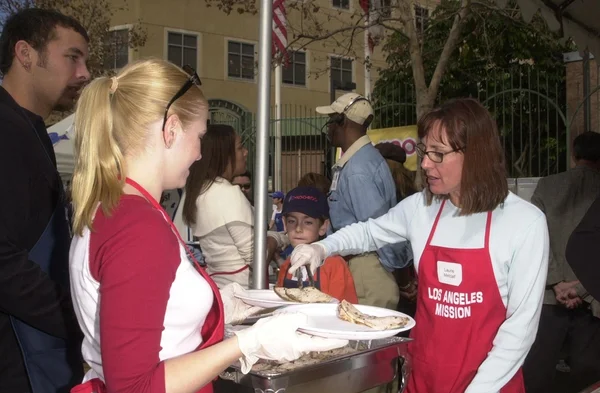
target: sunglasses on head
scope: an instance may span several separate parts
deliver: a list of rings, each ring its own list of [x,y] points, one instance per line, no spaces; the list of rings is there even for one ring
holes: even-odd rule
[[[166,123],[168,112],[172,104],[178,99],[182,96],[193,86],[201,86],[202,84],[200,79],[196,72],[190,65],[185,65],[181,68],[189,75],[189,78],[179,90],[168,103],[165,110],[163,123],[162,127],[163,131]]]

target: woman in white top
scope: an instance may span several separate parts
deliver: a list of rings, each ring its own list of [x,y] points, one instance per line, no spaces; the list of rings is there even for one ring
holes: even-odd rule
[[[249,288],[250,271],[253,255],[253,209],[240,188],[231,182],[234,177],[246,171],[247,150],[242,144],[240,137],[230,125],[209,125],[202,144],[202,159],[191,166],[186,185],[186,196],[183,209],[183,219],[198,239],[207,267],[208,272],[220,288],[231,282],[236,282],[245,288]]]
[[[407,240],[411,242],[418,279],[416,327],[412,329],[410,351],[414,362],[407,393],[524,393],[521,366],[536,336],[547,273],[548,251],[548,233],[544,214],[532,205],[508,191],[504,155],[496,125],[488,111],[474,99],[460,99],[450,101],[425,115],[418,123],[418,133],[422,143],[418,148],[427,185],[426,190],[405,199],[381,217],[348,226],[314,244],[297,247],[291,257],[293,273],[300,265],[309,264],[314,270],[326,256],[333,254],[358,254],[377,249],[389,244]]]

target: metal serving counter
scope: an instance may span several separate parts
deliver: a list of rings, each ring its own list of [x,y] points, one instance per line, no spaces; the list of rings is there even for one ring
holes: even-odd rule
[[[404,391],[406,383],[410,370],[410,361],[407,354],[407,345],[410,339],[398,337],[369,341],[353,341],[338,354],[334,352],[330,355],[323,354],[326,359],[320,360],[318,354],[310,354],[305,356],[297,361],[286,364],[268,363],[257,363],[249,374],[245,375],[241,372],[239,365],[234,365],[221,374],[221,378],[254,389],[254,393],[322,393],[333,392],[358,393],[376,386],[388,383],[398,378],[400,372],[400,392]]]

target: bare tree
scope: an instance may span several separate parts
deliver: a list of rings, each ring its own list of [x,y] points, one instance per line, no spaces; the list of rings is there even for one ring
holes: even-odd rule
[[[366,14],[359,5],[360,0],[354,0],[356,4],[346,10],[319,7],[318,0],[286,1],[288,16],[288,46],[297,50],[320,41],[329,51],[341,55],[356,55],[355,48],[363,48],[362,42],[364,29],[369,29],[376,44],[392,32],[400,33],[409,40],[409,53],[416,92],[417,108],[417,117],[433,107],[441,81],[451,56],[461,40],[465,23],[471,16],[471,11],[474,6],[490,7],[486,2],[475,3],[471,0],[455,0],[458,6],[456,12],[447,17],[453,20],[434,72],[431,76],[426,75],[423,63],[422,31],[417,30],[414,12],[415,0],[391,0],[387,6],[380,0],[370,0],[370,11]],[[256,0],[205,0],[208,6],[214,6],[226,13],[257,13]],[[370,58],[364,60],[369,66]],[[326,70],[317,70],[316,72],[326,72]]]

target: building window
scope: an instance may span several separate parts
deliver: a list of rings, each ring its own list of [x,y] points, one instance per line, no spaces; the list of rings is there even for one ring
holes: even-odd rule
[[[429,14],[429,9],[416,5],[415,6],[415,21],[416,31],[418,35],[422,36],[427,28],[428,24]]]
[[[185,65],[190,65],[192,68],[197,69],[198,43],[198,36],[194,34],[189,34],[173,32],[168,32],[168,51],[167,56],[169,61],[181,67]]]
[[[298,86],[306,86],[306,53],[298,51],[288,51],[289,63],[286,67],[285,64],[282,71],[282,77],[283,83]]]
[[[349,10],[350,6],[349,8],[350,1],[348,0],[332,0],[333,3],[332,4],[334,8]]]
[[[331,57],[331,78],[337,89],[342,90],[346,90],[344,87],[353,82],[352,68],[352,64],[353,60],[339,57]]]
[[[232,78],[236,78],[254,80],[254,44],[230,41],[228,43],[228,76]]]
[[[107,39],[104,45],[103,68],[106,70],[114,70],[122,68],[129,62],[129,31],[126,27],[122,29],[113,30],[108,32]]]
[[[379,3],[381,4],[381,8],[379,10],[381,16],[384,17],[391,17],[392,13],[392,1],[390,0],[383,0]]]

